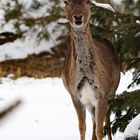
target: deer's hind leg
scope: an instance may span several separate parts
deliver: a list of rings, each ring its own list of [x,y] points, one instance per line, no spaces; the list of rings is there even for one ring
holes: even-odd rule
[[[86,125],[86,109],[85,108],[80,101],[81,100],[76,99],[72,97],[72,99],[75,109],[76,110],[79,122],[79,127],[80,135],[81,139],[79,140],[85,140]]]

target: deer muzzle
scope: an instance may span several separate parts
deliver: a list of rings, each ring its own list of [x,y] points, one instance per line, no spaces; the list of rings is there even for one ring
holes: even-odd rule
[[[80,14],[82,15],[74,15],[73,17],[73,21],[75,26],[82,26],[83,24],[84,15]]]

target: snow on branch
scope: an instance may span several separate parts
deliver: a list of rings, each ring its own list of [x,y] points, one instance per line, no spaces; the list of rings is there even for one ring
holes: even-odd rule
[[[138,137],[139,140],[140,136],[138,136],[140,133],[140,114],[138,114],[127,126],[124,132],[124,139],[126,139],[132,137]]]
[[[99,7],[109,10],[113,12],[115,12],[115,11],[110,4],[99,3],[92,0],[91,2],[96,6]]]

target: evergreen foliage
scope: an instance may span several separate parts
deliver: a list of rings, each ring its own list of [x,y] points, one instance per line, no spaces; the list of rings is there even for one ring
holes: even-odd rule
[[[108,111],[110,115],[111,113],[115,115],[115,119],[111,122],[105,126],[105,129],[104,134],[106,135],[109,130],[107,129],[110,129],[110,125],[111,127],[111,131],[114,135],[118,129],[119,131],[123,132],[124,131],[127,125],[134,117],[140,113],[140,90],[135,90],[137,91],[128,92],[126,91],[124,92],[120,95],[115,96],[115,98],[110,100],[109,101],[109,109]]]

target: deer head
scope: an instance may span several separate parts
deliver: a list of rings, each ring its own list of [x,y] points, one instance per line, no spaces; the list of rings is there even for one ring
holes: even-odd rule
[[[64,0],[65,5],[65,9],[64,9],[66,17],[69,21],[72,27],[72,28],[77,29],[85,27],[88,25],[90,17],[91,17],[90,4],[90,0]]]

